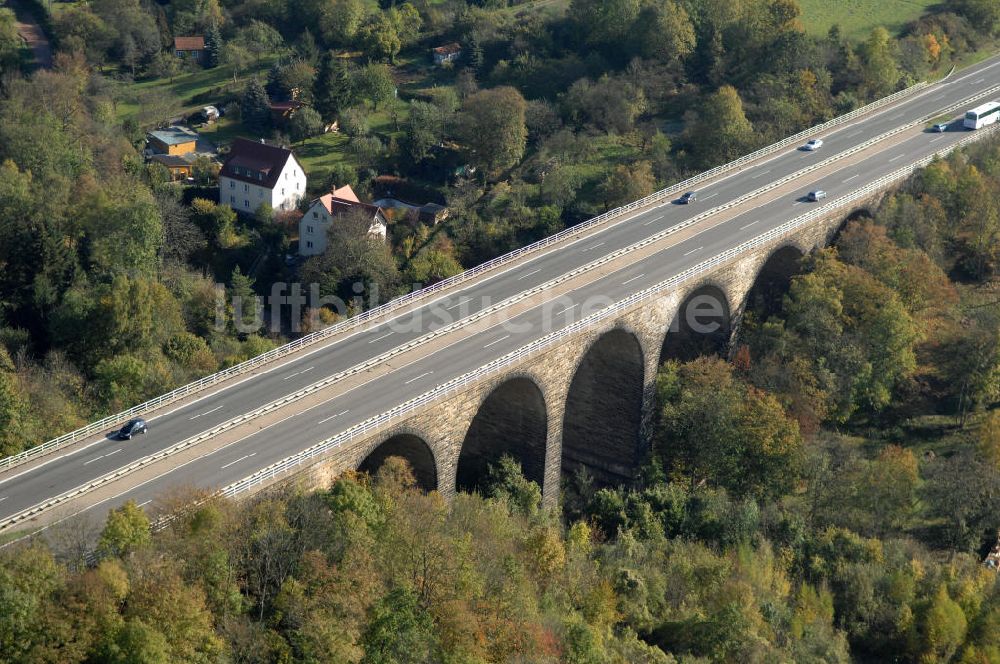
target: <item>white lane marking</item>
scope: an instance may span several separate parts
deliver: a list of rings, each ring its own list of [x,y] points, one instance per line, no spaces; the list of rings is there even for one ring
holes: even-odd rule
[[[761,220],[756,220],[754,221],[749,223],[745,225],[740,227],[740,231],[754,225],[756,224]]]
[[[282,379],[284,381],[299,375],[304,374],[314,369],[314,366],[311,366],[303,370],[292,374]]]
[[[842,183],[846,183],[860,176],[860,174],[856,174],[852,176],[851,176],[846,179],[842,181]]]
[[[450,310],[459,307],[467,302],[473,298],[463,297],[457,303],[445,308],[445,310]]]
[[[343,336],[336,335],[326,343],[320,343],[306,352],[293,354],[287,361],[274,364],[258,373],[248,375],[215,391],[211,391],[193,400],[161,413],[151,414],[146,420],[152,420],[162,418],[241,385],[243,383],[273,372],[356,336],[370,332],[371,328],[363,327]],[[42,463],[0,480],[0,485],[64,458],[81,453],[94,446],[104,442],[107,438],[99,438],[86,445],[68,450],[65,454],[53,455]],[[591,239],[591,234],[569,239],[565,246],[557,245],[551,249],[530,258],[528,262],[540,259],[556,251],[563,251],[569,246]],[[984,71],[1000,66],[1000,59],[972,73],[944,82],[945,86],[958,83]],[[481,285],[514,269],[521,268],[524,264],[516,264],[486,277],[475,285]],[[601,228],[600,233],[633,219],[634,215],[625,215]],[[740,169],[735,169],[714,181],[717,184],[742,174]],[[762,166],[783,157],[786,153],[778,152],[762,160],[757,166]],[[871,118],[867,117],[841,127],[837,131],[842,131]],[[438,298],[429,301],[423,305],[428,307],[441,299],[449,297],[454,294],[443,294]],[[389,319],[390,323],[412,312],[402,312],[397,316]],[[911,101],[918,99],[927,92],[912,97]],[[870,117],[881,115],[878,111]],[[659,207],[666,206],[663,202]]]
[[[800,159],[804,159],[809,157],[812,156],[813,152],[809,151],[804,154],[800,156]]]
[[[713,193],[703,197],[702,198],[703,201],[711,198],[718,195],[718,192],[714,192],[716,193]]]
[[[537,273],[541,271],[541,268],[538,268],[519,277],[518,278],[517,280],[522,280]]]
[[[418,380],[433,373],[433,371],[428,371],[416,377],[404,382],[404,384],[409,384]]]
[[[699,247],[698,248],[688,251],[682,255],[687,256],[701,250],[704,247]]]
[[[140,508],[152,502],[152,499],[149,499],[137,505]]]
[[[969,85],[976,85],[984,82],[985,80],[985,78],[981,78],[974,81]]]
[[[796,201],[791,205],[795,206],[803,203],[801,202],[803,201]]]
[[[317,423],[322,424],[333,419],[341,416],[349,412],[349,409],[348,409],[341,412],[331,416],[319,421],[320,422]]]
[[[570,306],[568,306],[559,311],[554,313],[554,315],[560,315],[570,311],[574,309],[578,306],[578,304],[574,304]]]
[[[645,276],[646,275],[642,274],[639,275],[622,282],[622,285],[626,285],[632,282]]]
[[[205,412],[193,416],[188,420],[193,420],[201,417],[215,412],[219,410],[223,407],[221,404],[220,406]]]
[[[0,502],[2,502],[8,499],[9,497],[10,496],[6,496],[1,498],[0,497]]]
[[[393,334],[394,332],[390,331],[390,332],[369,341],[368,343],[371,344],[376,342],[387,338]]]
[[[890,163],[897,160],[902,158],[906,156],[907,155],[904,154],[893,157],[888,160]]]
[[[308,352],[293,358],[286,362],[272,366],[260,373],[245,377],[219,390],[211,392],[193,401],[163,413],[155,415],[149,419],[163,417],[177,411],[190,406],[194,403],[207,399],[235,386],[254,379],[300,360],[304,357],[323,350],[338,343],[342,342],[351,337],[370,331],[370,328],[359,330],[344,337],[337,336],[329,343],[319,344]],[[40,466],[45,465],[82,452],[87,449],[103,441],[105,439],[100,439],[82,447],[68,451],[66,454],[59,455],[55,455],[38,466],[28,469],[10,477],[0,479],[0,485],[4,482],[12,480],[24,474],[38,470]],[[622,218],[616,223],[610,224],[602,230],[616,226],[633,217],[627,216]],[[726,180],[739,174],[738,170],[722,177],[719,181]],[[513,269],[517,269],[518,266],[513,266],[492,276],[498,276]],[[586,239],[585,236],[574,240],[570,240],[569,245]],[[989,69],[1000,65],[1000,60],[984,68]],[[531,259],[532,260],[540,258],[552,252],[545,252]],[[777,155],[765,160],[763,163],[777,159],[781,155]],[[956,83],[969,77],[967,76],[961,79],[950,81],[950,83]],[[124,492],[113,497],[117,497],[126,493]],[[483,281],[490,281],[488,278]],[[667,205],[665,203],[660,206]]]
[[[220,467],[220,469],[225,469],[239,462],[252,457],[258,454],[255,452],[250,454],[242,456],[238,459],[231,462]]]
[[[118,449],[103,455],[99,456],[84,463],[85,466],[104,458],[112,455],[122,451],[123,448],[118,448]]]
[[[754,176],[753,175],[751,179],[756,179],[772,172],[773,169],[769,169],[767,170]]]
[[[488,348],[510,337],[512,335],[508,334],[495,340],[483,346],[483,348]]]
[[[586,252],[601,246],[605,244],[604,242],[600,242],[600,243],[595,244],[582,250],[582,253]]]
[[[931,143],[936,142],[946,137],[943,135],[930,140],[929,142]]]
[[[934,97],[931,98],[932,101],[936,101],[942,99],[947,96],[946,92],[945,94],[938,95]]]
[[[642,224],[643,226],[647,226],[657,221],[664,219],[664,215],[660,215],[660,216],[654,218]]]

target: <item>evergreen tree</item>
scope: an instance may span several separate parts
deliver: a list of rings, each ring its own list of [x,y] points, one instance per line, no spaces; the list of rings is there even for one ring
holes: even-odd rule
[[[295,46],[295,51],[300,59],[312,65],[314,65],[319,53],[318,47],[315,39],[311,31],[306,27]]]
[[[223,42],[221,34],[217,24],[213,22],[207,32],[205,39],[205,48],[206,58],[205,63],[206,67],[212,68],[216,67],[221,63]]]
[[[271,125],[271,120],[268,94],[258,79],[252,78],[248,83],[242,99],[241,106],[242,120],[247,129],[260,133],[268,131]]]
[[[322,58],[314,84],[314,105],[325,121],[330,122],[337,118],[340,112],[351,105],[353,94],[353,85],[346,64],[339,59],[333,51],[328,51]]]

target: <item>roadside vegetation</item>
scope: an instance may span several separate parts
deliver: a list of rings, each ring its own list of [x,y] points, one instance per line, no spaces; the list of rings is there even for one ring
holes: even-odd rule
[[[849,220],[832,246],[803,257],[786,283],[750,298],[732,357],[692,356],[666,362],[660,369],[652,445],[639,477],[626,486],[598,486],[584,473],[567,475],[559,506],[543,510],[540,491],[509,458],[492,467],[480,494],[460,494],[450,501],[417,490],[405,462],[391,458],[374,477],[349,473],[320,492],[277,491],[236,504],[186,492],[161,497],[147,512],[131,503],[113,512],[96,532],[70,522],[35,542],[0,549],[0,662],[414,662],[682,663],[725,662],[1000,662],[1000,589],[995,571],[981,564],[1000,531],[1000,146],[994,139],[934,162],[885,199],[873,215]],[[56,2],[50,20],[57,50],[54,68],[27,75],[0,16],[0,231],[0,454],[13,454],[63,431],[269,349],[287,334],[236,331],[230,308],[217,317],[217,285],[246,301],[276,281],[318,282],[326,294],[346,294],[358,280],[391,296],[451,274],[986,53],[1000,33],[1000,6],[991,0],[958,0],[897,10],[888,2],[837,26],[819,27],[817,5],[786,0],[619,2],[415,2],[385,7],[356,0],[296,2]],[[178,184],[140,159],[146,130],[209,103],[226,112],[204,135],[223,146],[235,136],[263,137],[292,146],[308,168],[313,194],[347,182],[368,200],[385,194],[446,203],[451,216],[439,226],[393,218],[387,245],[370,241],[362,223],[336,225],[330,252],[300,263],[292,260],[295,233],[269,209],[244,218],[215,203],[212,168],[200,164],[192,183]],[[209,66],[180,64],[170,52],[173,35],[209,35]],[[292,96],[307,105],[295,123],[276,125],[262,102]],[[455,41],[464,51],[454,64],[433,67],[428,49]],[[155,533],[149,516],[179,515]]]

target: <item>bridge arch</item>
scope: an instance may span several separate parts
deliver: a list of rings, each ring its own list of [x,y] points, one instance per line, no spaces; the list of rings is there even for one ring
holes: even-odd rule
[[[498,462],[505,453],[520,462],[525,477],[543,486],[544,480],[548,419],[545,397],[537,382],[527,375],[516,375],[509,378],[489,392],[479,406],[465,435],[459,456],[456,474],[456,489],[468,491],[480,489],[486,476],[489,464]]]
[[[779,312],[781,308],[783,296],[788,290],[791,280],[801,269],[800,262],[806,252],[796,244],[785,244],[775,249],[764,261],[757,271],[752,285],[747,294],[744,304],[744,311],[756,311],[762,321]]]
[[[600,485],[616,484],[632,480],[641,460],[641,418],[644,382],[644,355],[639,337],[630,330],[616,327],[600,335],[587,349],[577,365],[568,390],[563,418],[561,462],[563,474],[572,474],[583,466]]]
[[[406,430],[395,433],[371,450],[358,466],[359,471],[375,475],[387,459],[394,456],[403,458],[408,462],[412,470],[418,486],[425,491],[432,491],[438,489],[438,476],[437,465],[434,453],[423,437],[418,432]]]
[[[688,361],[702,355],[727,355],[732,331],[732,312],[727,294],[721,287],[712,283],[705,283],[691,290],[685,297],[673,317],[669,327],[665,333],[660,351],[660,363],[670,360]]]

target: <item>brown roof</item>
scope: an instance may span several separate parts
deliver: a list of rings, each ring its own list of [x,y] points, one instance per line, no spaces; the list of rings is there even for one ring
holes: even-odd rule
[[[450,43],[432,49],[434,53],[442,55],[447,55],[456,53],[461,51],[461,45],[458,43]]]
[[[294,158],[290,150],[242,138],[236,138],[232,144],[230,152],[225,161],[220,172],[220,177],[227,177],[237,180],[273,189],[281,172],[289,158]]]
[[[346,214],[352,210],[362,209],[374,219],[379,215],[385,216],[380,206],[359,202],[356,197],[350,198],[342,198],[335,195],[347,189],[353,197],[353,192],[347,185],[344,188],[336,190],[332,193],[324,195],[313,201],[314,204],[318,200],[332,217]]]
[[[174,38],[174,50],[187,51],[200,51],[205,49],[205,41],[203,36],[180,36]]]
[[[303,102],[296,100],[290,100],[288,101],[275,101],[269,102],[270,109],[273,111],[282,111],[295,110],[300,108],[304,105]]]

